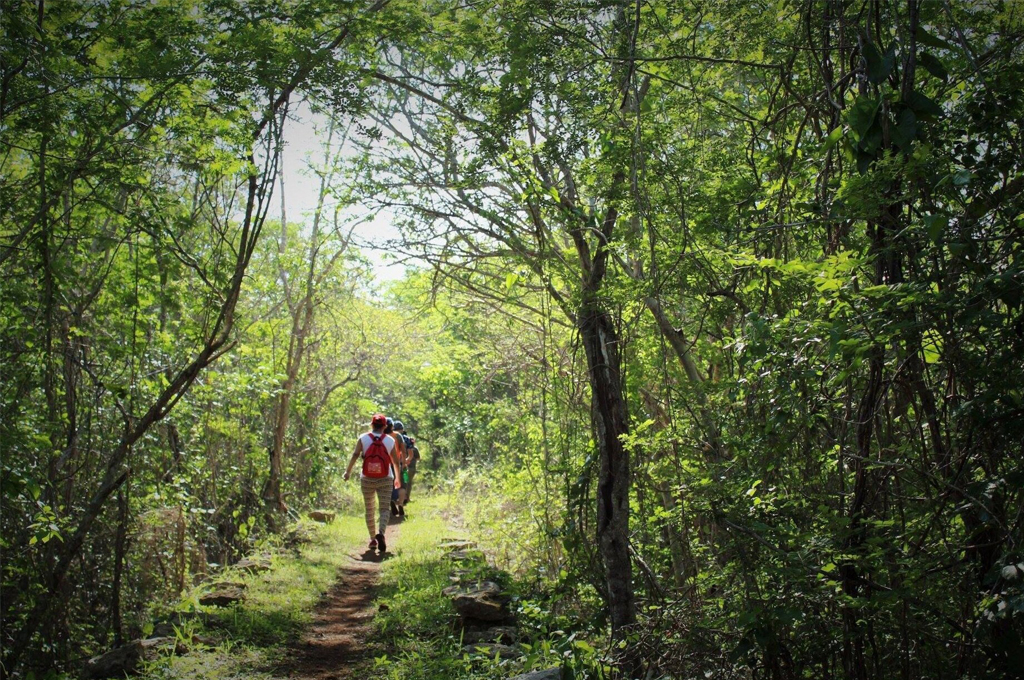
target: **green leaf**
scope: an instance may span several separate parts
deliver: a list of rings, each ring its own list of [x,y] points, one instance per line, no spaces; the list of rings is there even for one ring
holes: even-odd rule
[[[865,174],[868,170],[871,163],[874,159],[875,155],[858,150],[856,157],[856,166],[859,174]]]
[[[918,133],[917,117],[910,108],[904,108],[900,111],[896,125],[891,130],[891,136],[893,141],[897,147],[903,150],[908,150],[916,137]]]
[[[929,215],[924,217],[924,224],[929,237],[935,245],[940,243],[942,236],[948,227],[948,217],[944,215]]]
[[[855,103],[851,106],[846,115],[847,121],[853,131],[857,134],[858,138],[863,138],[875,120],[880,105],[880,101],[869,97],[858,97]]]
[[[943,110],[936,102],[920,92],[913,91],[908,99],[907,104],[920,118],[929,119],[934,119],[943,116]]]
[[[864,45],[864,55],[866,63],[866,72],[869,81],[874,84],[879,84],[885,81],[891,72],[895,62],[895,53],[892,47],[883,55],[874,44],[867,41]]]
[[[881,148],[883,141],[883,135],[881,126],[877,124],[871,126],[860,142],[859,148],[865,152],[874,155]]]
[[[824,150],[827,151],[833,147],[843,137],[844,131],[841,126],[832,130],[825,139],[824,146]]]
[[[954,48],[948,42],[927,32],[919,23],[915,34],[916,40],[920,43],[930,47],[951,50]]]
[[[923,52],[918,55],[918,62],[933,76],[944,82],[948,82],[948,73],[940,60],[933,55],[927,52]]]

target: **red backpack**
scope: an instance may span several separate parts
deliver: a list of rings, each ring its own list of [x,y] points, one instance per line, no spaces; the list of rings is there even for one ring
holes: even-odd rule
[[[391,462],[391,458],[383,441],[384,434],[377,436],[372,433],[368,433],[372,441],[368,449],[363,452],[363,457],[362,476],[367,478],[376,479],[380,479],[388,477],[390,473]]]

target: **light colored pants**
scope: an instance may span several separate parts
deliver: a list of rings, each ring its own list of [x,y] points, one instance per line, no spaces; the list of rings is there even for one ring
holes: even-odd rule
[[[394,481],[391,477],[379,479],[361,478],[361,486],[365,507],[365,519],[370,536],[374,537],[377,533],[383,534],[386,530],[390,517],[390,507],[391,493],[394,486]],[[379,508],[379,531],[375,530],[374,518],[375,512],[375,501]]]

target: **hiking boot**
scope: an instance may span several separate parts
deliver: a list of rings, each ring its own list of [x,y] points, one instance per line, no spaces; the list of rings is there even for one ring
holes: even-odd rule
[[[376,549],[378,544],[376,539],[374,536],[369,542],[368,549],[372,551]]]
[[[386,544],[385,537],[383,533],[379,533],[376,537],[376,542],[378,550],[382,554],[386,552]]]

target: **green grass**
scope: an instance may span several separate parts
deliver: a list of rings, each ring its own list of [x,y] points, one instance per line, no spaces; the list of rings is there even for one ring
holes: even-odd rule
[[[227,569],[217,580],[247,583],[245,602],[228,608],[205,608],[211,618],[207,625],[189,622],[182,627],[180,637],[190,641],[193,632],[221,640],[216,646],[191,645],[189,653],[163,658],[149,665],[143,677],[153,680],[188,677],[203,680],[226,680],[234,678],[271,678],[269,670],[280,661],[284,645],[293,640],[311,623],[314,606],[335,581],[347,554],[362,544],[365,527],[361,516],[343,516],[328,525],[310,524],[312,542],[301,546],[298,552],[282,549],[274,553],[270,571],[250,576]],[[191,606],[197,606],[198,592],[192,594]]]
[[[372,640],[368,640],[370,656],[351,677],[374,677],[401,680],[497,680],[536,668],[551,667],[574,651],[572,638],[556,646],[529,633],[548,628],[538,624],[526,600],[512,602],[521,612],[523,642],[528,654],[520,660],[501,661],[476,653],[463,653],[461,633],[451,601],[440,592],[452,583],[450,576],[458,566],[447,560],[438,546],[448,538],[479,538],[473,532],[458,528],[461,518],[453,495],[419,495],[389,546],[390,557],[383,562]],[[283,550],[274,555],[271,571],[254,576],[226,573],[221,580],[247,582],[246,600],[235,607],[210,611],[211,625],[188,624],[181,637],[189,639],[192,633],[217,636],[221,639],[214,647],[194,648],[186,654],[164,658],[150,665],[144,677],[153,680],[188,677],[201,680],[270,679],[272,670],[280,666],[288,642],[295,640],[312,621],[312,609],[337,578],[337,573],[350,552],[361,550],[365,531],[361,514],[351,512],[328,526],[313,525],[313,542],[303,546],[299,554]],[[519,592],[509,575],[481,563],[468,578],[498,581],[511,595]]]
[[[465,654],[462,649],[461,630],[456,624],[456,613],[450,601],[440,592],[452,583],[449,577],[455,569],[467,567],[449,562],[438,547],[447,538],[475,538],[471,532],[451,527],[454,519],[451,496],[439,495],[420,496],[410,508],[410,519],[403,524],[400,537],[395,541],[395,557],[385,562],[377,601],[381,610],[373,621],[380,641],[374,648],[375,660],[362,670],[364,676],[386,677],[395,680],[478,680],[507,678],[534,667],[548,667],[555,664],[535,653],[517,661],[500,661],[477,654]],[[512,594],[516,591],[508,575],[481,564],[467,577],[471,580],[484,579],[498,582]]]

